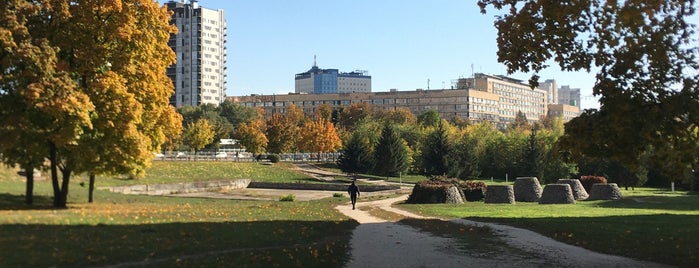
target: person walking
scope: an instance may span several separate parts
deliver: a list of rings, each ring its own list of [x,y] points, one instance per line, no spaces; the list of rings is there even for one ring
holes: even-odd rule
[[[352,208],[354,211],[357,198],[360,194],[360,193],[359,189],[355,183],[354,179],[348,189],[348,192],[350,196],[352,205]]]

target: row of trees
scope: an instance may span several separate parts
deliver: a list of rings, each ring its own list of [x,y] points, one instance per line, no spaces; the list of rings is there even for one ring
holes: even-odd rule
[[[466,120],[457,117],[443,120],[436,111],[429,110],[415,116],[405,108],[388,111],[375,110],[367,103],[358,103],[337,109],[325,105],[318,108],[313,115],[308,115],[295,106],[286,107],[285,113],[264,115],[261,109],[245,107],[226,102],[218,106],[206,105],[195,107],[184,107],[179,110],[184,119],[184,129],[181,141],[185,148],[215,147],[218,138],[236,138],[248,150],[255,153],[332,152],[341,148],[342,156],[338,164],[345,171],[351,173],[371,173],[384,176],[397,176],[402,173],[430,175],[446,175],[463,179],[479,177],[483,178],[511,176],[536,176],[546,182],[569,177],[574,174],[599,175],[626,186],[641,185],[650,178],[656,185],[668,180],[682,180],[692,176],[674,178],[663,172],[662,166],[652,160],[653,150],[643,153],[640,168],[630,168],[615,160],[602,155],[582,156],[571,153],[580,143],[570,139],[578,134],[564,131],[563,123],[557,118],[545,118],[533,126],[521,112],[507,129],[498,129],[490,123],[471,124]],[[205,144],[193,145],[193,134],[199,132],[213,133]],[[212,123],[205,127],[198,125],[202,120]]]
[[[546,119],[544,124],[530,125],[521,112],[507,130],[499,130],[489,122],[470,124],[461,120],[444,120],[432,109],[419,115],[419,121],[413,117],[405,123],[392,122],[388,116],[378,120],[368,120],[356,126],[352,132],[347,134],[341,156],[338,163],[342,170],[352,173],[373,173],[379,175],[396,176],[403,172],[426,175],[444,175],[464,179],[484,177],[527,176],[536,176],[546,181],[567,178],[577,172],[575,165],[566,163],[561,155],[557,151],[556,142],[563,133],[563,124],[559,118]]]
[[[330,120],[331,116],[329,107],[318,109],[314,115],[306,115],[299,107],[292,105],[283,113],[278,113],[268,116],[260,109],[245,107],[226,101],[217,106],[208,104],[195,107],[191,106],[184,107],[177,110],[183,115],[183,135],[164,146],[165,150],[192,150],[196,151],[206,148],[215,149],[220,139],[234,138],[239,140],[246,150],[254,154],[269,153],[310,152],[335,152],[340,148],[341,142],[335,126]]]

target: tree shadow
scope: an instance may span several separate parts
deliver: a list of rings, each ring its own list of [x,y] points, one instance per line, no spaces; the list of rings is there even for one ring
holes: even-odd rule
[[[699,214],[655,214],[648,215],[609,216],[597,217],[560,217],[524,218],[487,218],[471,217],[467,220],[486,222],[493,222],[531,230],[540,234],[565,243],[589,249],[598,252],[684,267],[693,267],[699,260],[699,245],[696,241],[696,237],[699,237]]]
[[[352,221],[339,222],[325,221],[256,221],[252,222],[222,222],[176,223],[125,225],[121,224],[76,225],[12,224],[1,225],[0,232],[3,241],[0,245],[0,267],[98,266],[111,265],[121,266],[178,267],[196,266],[207,267],[342,267],[348,262],[351,233],[356,223]]]
[[[602,201],[598,203],[598,207],[609,208],[642,209],[653,209],[677,211],[694,211],[699,209],[699,198],[691,195],[679,196],[655,196],[649,195],[647,196],[638,196],[624,197],[623,199]]]
[[[53,207],[53,198],[48,196],[38,195],[33,195],[33,204],[25,204],[25,195],[14,195],[6,193],[0,193],[0,210],[53,210],[58,208]]]

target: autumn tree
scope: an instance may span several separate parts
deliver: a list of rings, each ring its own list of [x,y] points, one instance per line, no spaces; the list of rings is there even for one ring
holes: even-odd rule
[[[269,141],[267,146],[267,150],[272,153],[286,153],[294,151],[298,148],[299,132],[300,127],[305,119],[305,116],[303,112],[299,107],[292,104],[289,106],[284,114],[278,113],[272,115],[267,121],[266,135]]]
[[[200,119],[195,122],[187,124],[187,125],[183,132],[184,139],[190,146],[194,151],[196,156],[197,152],[213,142],[215,135],[215,127],[206,119]]]
[[[328,104],[320,104],[316,109],[314,113],[315,119],[321,118],[327,121],[331,122],[332,118],[333,111],[332,107]]]
[[[529,84],[536,86],[538,78],[537,74],[552,61],[565,71],[598,70],[592,94],[600,97],[600,109],[589,111],[569,122],[570,128],[581,129],[585,126],[589,131],[567,131],[563,140],[569,153],[580,157],[598,155],[620,162],[625,168],[635,170],[642,165],[639,155],[652,148],[655,154],[650,156],[654,162],[666,163],[662,169],[672,179],[682,178],[696,162],[699,149],[699,76],[695,70],[699,67],[696,40],[696,25],[689,22],[695,17],[696,2],[679,0],[661,1],[579,1],[479,0],[482,13],[489,7],[508,10],[496,18],[495,26],[498,30],[498,60],[506,65],[509,71],[535,72]],[[599,132],[593,136],[585,136],[594,130]],[[573,141],[592,144],[575,145]]]
[[[338,114],[333,118],[333,122],[338,126],[338,128],[350,130],[351,131],[353,129],[363,121],[372,117],[372,108],[368,103],[362,102],[360,103],[353,103],[348,106],[342,108]]]
[[[335,127],[331,122],[319,117],[317,120],[306,122],[300,130],[299,137],[299,150],[306,152],[319,152],[323,153],[328,152],[335,152],[342,146],[342,142],[336,132]]]
[[[255,155],[260,154],[265,152],[268,140],[265,134],[265,125],[263,119],[258,119],[247,123],[240,124],[236,130],[234,137],[239,140],[240,144],[245,147],[247,151]]]
[[[91,1],[8,1],[3,16],[11,15],[23,17],[16,21],[24,26],[27,34],[13,35],[3,34],[3,42],[9,41],[3,59],[15,59],[29,56],[22,48],[12,49],[13,38],[24,38],[22,46],[30,44],[36,47],[30,53],[38,56],[41,71],[34,72],[20,83],[3,84],[4,97],[13,98],[24,96],[23,109],[5,110],[3,114],[28,119],[29,126],[40,135],[36,139],[12,146],[30,148],[47,147],[42,151],[49,162],[54,193],[54,206],[65,208],[71,174],[86,172],[90,174],[117,173],[142,174],[167,134],[177,132],[179,121],[168,100],[172,92],[172,83],[165,74],[165,68],[174,62],[174,55],[167,43],[170,33],[175,30],[169,23],[169,13],[155,2],[134,0],[99,3]],[[4,61],[3,70],[26,70],[28,60]],[[6,125],[5,130],[17,131],[20,124]],[[31,115],[22,117],[28,111]],[[62,178],[57,177],[59,169]]]
[[[0,90],[0,128],[0,161],[13,166],[17,163],[27,174],[25,203],[31,204],[33,200],[33,169],[45,169],[44,161],[50,154],[48,144],[53,144],[52,148],[75,143],[83,127],[89,127],[89,113],[93,108],[86,95],[79,92],[70,94],[77,87],[69,73],[60,67],[58,57],[59,49],[51,45],[47,38],[33,36],[32,32],[38,25],[34,22],[41,7],[26,1],[12,0],[0,3]],[[55,175],[51,177],[54,186],[58,182]]]
[[[411,111],[406,108],[400,107],[390,110],[383,110],[377,111],[376,115],[375,115],[378,119],[382,120],[386,123],[400,125],[409,124],[413,125],[417,123],[417,119]]]

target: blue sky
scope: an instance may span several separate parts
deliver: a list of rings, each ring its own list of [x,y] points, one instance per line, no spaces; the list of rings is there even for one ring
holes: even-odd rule
[[[285,94],[294,91],[294,75],[308,70],[313,64],[315,54],[319,68],[332,68],[347,72],[355,70],[367,70],[372,77],[372,91],[377,92],[393,89],[404,90],[427,89],[429,80],[429,89],[449,88],[452,80],[471,76],[472,71],[490,74],[506,74],[505,66],[497,62],[496,31],[493,25],[495,11],[482,15],[474,0],[445,0],[423,1],[413,0],[295,1],[283,0],[249,1],[206,0],[198,2],[204,7],[224,10],[228,28],[227,46],[228,96],[237,96],[255,94]],[[591,95],[591,89],[595,81],[594,74],[583,72],[562,72],[556,67],[551,67],[540,74],[541,79],[555,79],[559,85],[569,85],[574,88],[581,88],[583,97],[581,104],[583,108],[599,107],[594,99],[584,97]],[[514,73],[510,77],[527,80],[531,74]]]

